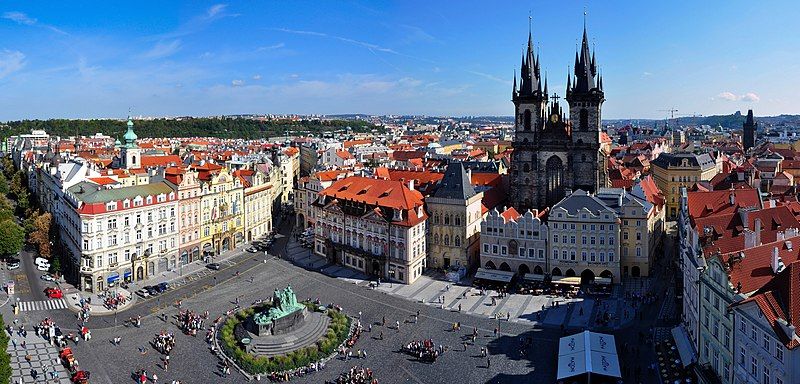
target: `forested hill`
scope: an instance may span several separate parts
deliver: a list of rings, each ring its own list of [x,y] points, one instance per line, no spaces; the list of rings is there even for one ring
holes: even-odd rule
[[[134,120],[134,129],[138,137],[210,137],[251,139],[281,136],[288,130],[291,136],[309,133],[319,136],[323,132],[344,131],[349,127],[355,132],[368,132],[377,127],[368,122],[356,120],[270,120],[263,121],[245,118],[185,118],[181,119]],[[121,138],[126,129],[126,122],[118,120],[87,120],[53,119],[51,120],[25,120],[8,122],[6,126],[0,125],[0,134],[4,137],[27,133],[34,129],[44,129],[51,135],[64,137],[78,135],[88,136],[100,132],[107,135]]]

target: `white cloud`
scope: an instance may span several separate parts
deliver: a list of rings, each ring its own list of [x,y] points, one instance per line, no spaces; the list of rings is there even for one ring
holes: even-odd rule
[[[240,87],[245,85],[244,81],[240,79],[235,79],[231,81],[231,86],[236,87]]]
[[[19,24],[28,25],[36,25],[37,19],[29,17],[28,15],[22,12],[14,11],[6,12],[1,16],[5,19],[11,20]]]
[[[504,84],[509,85],[511,84],[511,81],[502,79],[496,76],[481,72],[468,70],[467,72],[484,78],[493,81]]]
[[[726,91],[718,94],[713,98],[714,100],[737,101],[752,102],[756,102],[760,101],[760,97],[756,94],[751,92],[746,93],[742,95],[737,95],[731,92]]]
[[[747,93],[741,96],[741,100],[743,101],[752,102],[760,102],[760,98],[757,94],[750,92]]]
[[[648,77],[654,75],[650,72],[646,71],[642,73],[642,77]]]
[[[169,56],[177,52],[181,47],[181,39],[177,39],[169,42],[163,42],[159,41],[153,48],[143,54],[142,57],[146,58],[151,59],[161,58]]]
[[[6,19],[11,20],[21,25],[34,26],[42,27],[50,30],[57,33],[65,35],[69,35],[68,33],[56,27],[50,25],[38,23],[37,19],[29,16],[25,13],[17,11],[10,11],[2,14],[2,18]]]
[[[212,18],[220,14],[224,11],[227,6],[227,4],[216,4],[212,6],[207,10],[207,16],[208,18]]]
[[[255,74],[257,75],[252,76],[252,79],[257,81],[258,80],[259,80],[263,77],[259,74]]]
[[[5,50],[0,53],[0,79],[4,78],[13,73],[18,71],[24,67],[25,63],[25,56],[22,52],[16,51]]]
[[[273,45],[267,46],[263,46],[258,48],[257,51],[262,51],[273,50],[285,47],[285,43],[281,42]]]

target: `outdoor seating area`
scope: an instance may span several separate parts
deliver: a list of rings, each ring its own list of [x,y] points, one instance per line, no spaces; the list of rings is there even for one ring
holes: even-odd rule
[[[668,340],[656,343],[656,351],[658,362],[658,371],[664,383],[692,383],[692,376],[691,369],[683,365],[678,348],[672,340]]]

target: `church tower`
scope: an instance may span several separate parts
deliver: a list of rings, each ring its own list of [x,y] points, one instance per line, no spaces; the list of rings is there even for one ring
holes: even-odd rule
[[[570,119],[572,126],[572,149],[570,155],[570,161],[573,174],[573,187],[592,193],[605,186],[608,179],[606,154],[602,153],[600,149],[601,131],[601,107],[604,101],[604,97],[602,77],[598,72],[594,53],[590,51],[585,23],[580,51],[576,52],[574,66],[574,77],[567,76],[567,89],[566,98],[570,108]]]
[[[538,55],[534,55],[533,48],[532,35],[529,29],[527,49],[522,58],[519,89],[517,89],[517,79],[515,74],[513,83],[512,98],[515,108],[515,136],[512,145],[514,149],[511,161],[511,178],[512,192],[510,198],[511,204],[522,212],[529,208],[536,208],[538,204],[538,197],[537,158],[538,154],[535,145],[539,139],[538,134],[543,128],[545,111],[547,104],[547,87],[545,79],[544,92],[542,88]]]
[[[747,115],[746,120],[743,124],[743,128],[742,143],[745,154],[751,148],[755,146],[756,133],[757,129],[757,123],[755,122],[752,109],[749,109]]]
[[[141,151],[136,142],[138,137],[133,130],[133,123],[131,117],[128,115],[127,130],[124,136],[125,144],[121,147],[120,157],[123,162],[123,168],[130,169],[134,169],[141,168]]]

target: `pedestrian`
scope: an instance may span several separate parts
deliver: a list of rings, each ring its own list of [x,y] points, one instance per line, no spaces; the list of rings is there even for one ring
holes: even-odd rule
[[[494,330],[494,336],[497,337],[499,331],[498,327],[495,327]]]
[[[372,324],[371,322],[368,326],[368,330],[371,334],[372,328]]]
[[[399,321],[396,321],[396,328],[399,332],[400,325]]]
[[[381,331],[379,336],[379,340],[383,340],[383,332]]]
[[[385,326],[386,323],[386,319],[384,315],[382,318],[382,326]]]
[[[490,358],[487,357],[487,369],[491,368],[490,367]]]
[[[153,384],[157,384],[158,380],[158,377],[156,373],[153,373],[152,378],[152,380]]]
[[[463,342],[463,350],[466,351],[467,349],[467,343],[465,342]]]
[[[361,319],[362,317],[362,313],[360,310],[358,313],[358,318]]]
[[[458,308],[458,312],[461,312],[462,308],[462,304],[460,303],[459,302]]]

